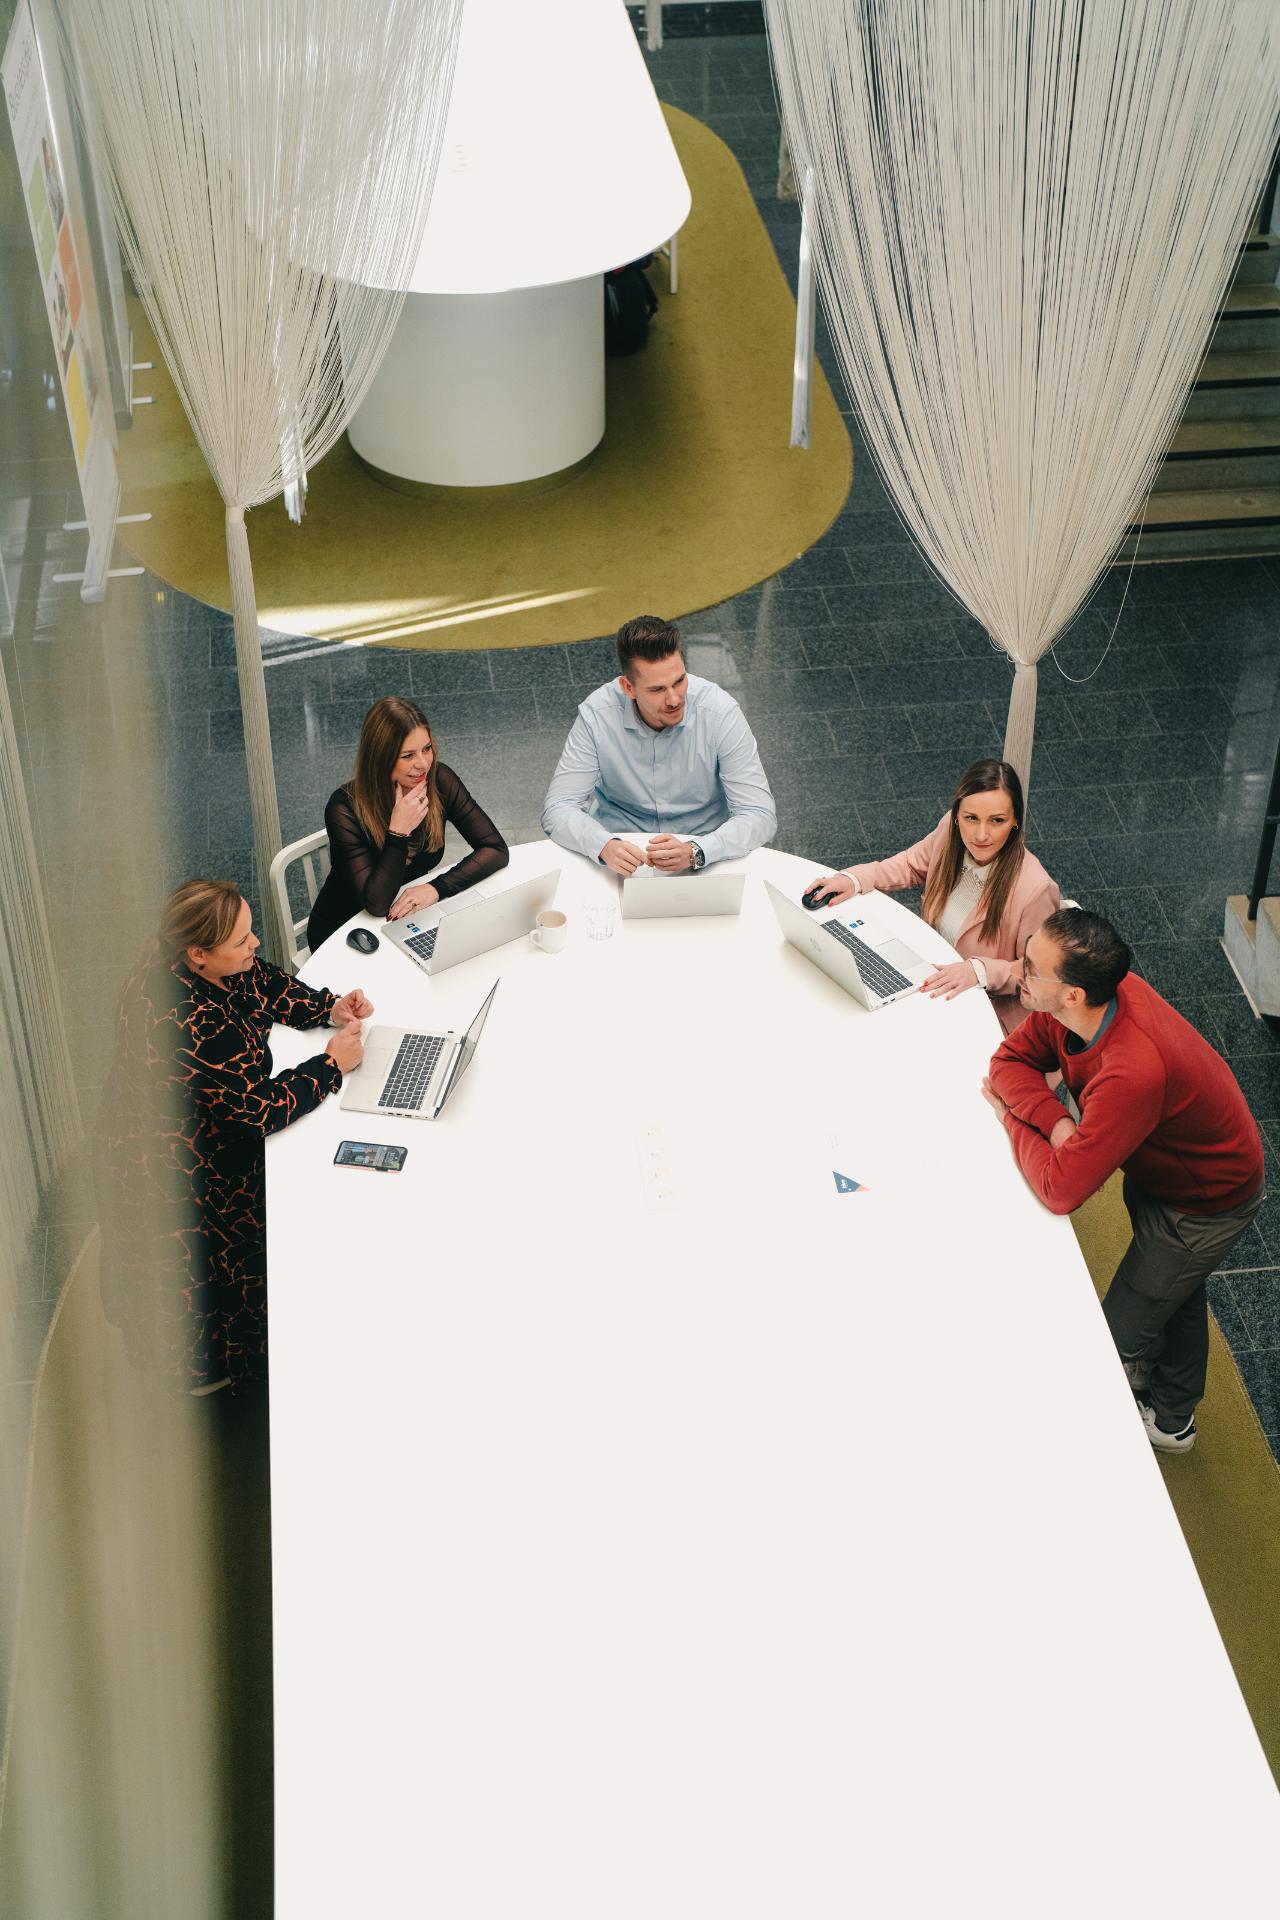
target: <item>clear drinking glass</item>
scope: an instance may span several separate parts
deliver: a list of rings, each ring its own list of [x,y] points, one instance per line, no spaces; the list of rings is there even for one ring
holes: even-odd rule
[[[585,909],[586,924],[589,939],[593,941],[601,941],[609,939],[613,936],[616,916],[616,910],[612,904],[602,903],[587,905]]]

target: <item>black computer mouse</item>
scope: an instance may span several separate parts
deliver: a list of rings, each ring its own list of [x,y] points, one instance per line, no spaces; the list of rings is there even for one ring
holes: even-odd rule
[[[809,910],[815,910],[820,906],[830,904],[830,890],[819,884],[811,888],[801,895],[802,905]]]
[[[346,935],[346,941],[349,946],[366,955],[371,954],[376,951],[380,944],[379,937],[366,927],[355,927]]]

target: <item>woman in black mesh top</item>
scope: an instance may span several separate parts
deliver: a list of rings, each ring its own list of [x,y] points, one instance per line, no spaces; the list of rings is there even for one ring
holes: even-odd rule
[[[506,866],[510,855],[504,839],[452,769],[438,762],[427,716],[411,701],[390,695],[375,702],[363,720],[352,779],[333,793],[324,811],[332,866],[308,920],[308,944],[311,951],[360,909],[388,919],[401,918],[457,894]],[[428,884],[423,880],[442,858],[446,824],[452,824],[472,847],[472,853]]]

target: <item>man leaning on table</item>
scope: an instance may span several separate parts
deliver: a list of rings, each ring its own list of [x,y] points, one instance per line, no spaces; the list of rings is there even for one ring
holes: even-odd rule
[[[1194,1412],[1205,1390],[1208,1351],[1207,1280],[1259,1211],[1263,1197],[1263,1152],[1259,1133],[1235,1078],[1216,1050],[1143,980],[1130,974],[1131,953],[1109,922],[1077,907],[1052,914],[1027,943],[1021,993],[1030,1015],[995,1053],[983,1092],[1009,1132],[1020,1167],[1035,1192],[1054,1213],[1071,1213],[1122,1167],[1123,1195],[1134,1233],[1103,1303],[1104,1314],[1134,1390],[1154,1448],[1185,1453],[1195,1442]],[[1057,1068],[1077,1105],[1079,1123],[1066,1116],[1044,1078]]]
[[[646,864],[665,873],[690,872],[722,859],[741,857],[773,837],[777,813],[754,738],[737,702],[716,684],[686,673],[677,627],[654,616],[639,616],[621,626],[616,642],[620,674],[582,701],[545,798],[542,828],[557,844],[598,860],[624,878]],[[644,852],[616,835],[650,835]]]

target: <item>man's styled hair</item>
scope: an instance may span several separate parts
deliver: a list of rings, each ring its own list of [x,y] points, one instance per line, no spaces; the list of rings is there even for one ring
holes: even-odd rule
[[[1106,1006],[1131,968],[1133,953],[1107,919],[1077,907],[1059,909],[1044,922],[1041,931],[1060,947],[1059,977],[1064,984],[1082,988],[1089,1006]]]
[[[651,663],[665,659],[678,650],[680,645],[679,627],[657,616],[643,615],[628,620],[617,632],[616,645],[620,671],[628,677],[636,659]]]

